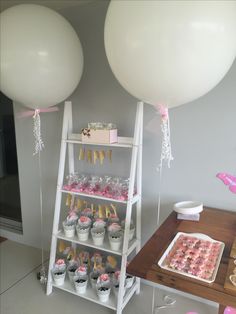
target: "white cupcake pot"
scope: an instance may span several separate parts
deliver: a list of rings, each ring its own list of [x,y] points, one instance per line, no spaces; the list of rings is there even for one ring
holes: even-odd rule
[[[88,281],[88,276],[86,275],[82,275],[84,276],[76,276],[74,277],[74,281],[76,292],[80,294],[84,294],[86,292]],[[80,280],[81,280],[84,282],[76,282]]]
[[[79,240],[82,241],[87,241],[89,237],[90,228],[88,227],[89,228],[85,228],[77,227],[76,229],[78,237]]]
[[[74,237],[75,233],[75,225],[67,225],[66,222],[63,222],[63,225],[64,233],[66,237],[70,238]]]
[[[69,270],[74,269],[76,270],[78,267],[78,265],[74,264],[72,264],[67,267],[67,271],[70,281],[74,282],[73,281],[75,275],[75,271],[71,271]]]
[[[97,289],[97,294],[100,301],[100,302],[104,302],[103,303],[108,301],[109,299],[111,289],[109,285],[99,285],[95,288]],[[105,289],[107,290],[100,290],[102,289],[106,288]]]
[[[53,271],[52,269],[52,274],[55,284],[55,285],[60,286],[62,286],[63,285],[65,280],[66,270],[54,269]]]
[[[122,242],[123,236],[124,235],[120,232],[116,232],[118,233],[110,233],[109,235],[109,239],[110,245],[112,250],[117,251],[119,250]]]
[[[91,231],[92,236],[94,244],[99,246],[103,245],[105,234],[105,228],[101,228],[97,229],[96,228],[92,228]]]

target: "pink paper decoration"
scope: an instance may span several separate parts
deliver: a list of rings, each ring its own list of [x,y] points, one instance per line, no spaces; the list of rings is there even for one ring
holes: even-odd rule
[[[232,174],[223,173],[219,173],[215,176],[218,178],[221,180],[222,180],[223,183],[229,187],[229,189],[231,192],[236,194],[236,176],[230,175]]]
[[[236,308],[230,307],[231,306],[227,306],[224,311],[224,314],[236,314]]]

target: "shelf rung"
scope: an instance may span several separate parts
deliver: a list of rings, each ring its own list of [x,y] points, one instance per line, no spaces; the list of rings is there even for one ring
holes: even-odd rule
[[[55,236],[60,239],[61,239],[65,241],[76,243],[81,245],[89,247],[94,248],[97,250],[105,251],[110,253],[113,254],[121,256],[122,254],[122,246],[121,249],[118,251],[112,250],[110,247],[109,241],[107,237],[105,235],[103,246],[100,246],[94,245],[93,241],[91,238],[91,237],[86,241],[79,241],[78,237],[76,236],[69,238],[65,236],[63,231],[59,231]],[[129,242],[129,247],[127,253],[128,255],[135,249],[138,244],[138,240],[136,239],[134,239]]]
[[[81,138],[81,134],[79,134],[71,133],[73,134],[69,135],[67,140],[65,140],[65,142],[73,144],[85,145],[102,146],[119,147],[128,148],[132,148],[133,146],[133,138],[131,137],[118,137],[118,142],[116,143],[90,143],[82,142]]]
[[[115,295],[114,295],[112,290],[110,296],[109,301],[104,303],[99,301],[95,291],[94,291],[92,287],[88,286],[85,294],[78,294],[72,284],[69,280],[70,279],[66,278],[64,283],[62,286],[58,286],[53,283],[53,287],[63,290],[69,293],[71,293],[77,296],[88,300],[98,304],[109,308],[113,310],[117,310],[117,299]],[[129,301],[133,295],[137,288],[137,282],[135,282],[132,287],[127,290],[125,294],[122,307],[124,308]]]
[[[117,308],[117,304],[116,297],[114,296],[112,290],[109,300],[106,302],[100,302],[97,296],[95,291],[89,286],[85,294],[78,294],[70,281],[66,278],[64,283],[62,286],[58,286],[53,283],[53,286],[56,288],[66,291],[75,295],[93,302],[109,308],[113,310],[116,310]]]
[[[84,196],[84,197],[98,199],[104,200],[112,202],[122,203],[123,204],[127,204],[128,200],[125,201],[116,199],[108,198],[101,196],[92,194],[88,194],[66,190],[60,188],[60,190],[62,193],[66,193],[68,194]],[[138,195],[134,195],[132,202],[132,204],[134,204],[139,200],[140,196]]]

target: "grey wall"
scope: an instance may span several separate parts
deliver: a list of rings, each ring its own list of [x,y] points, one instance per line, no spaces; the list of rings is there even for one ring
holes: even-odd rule
[[[183,200],[199,200],[208,206],[231,210],[236,210],[236,195],[229,192],[226,186],[215,177],[217,172],[225,171],[236,175],[236,144],[235,140],[236,128],[236,94],[235,90],[236,74],[236,63],[234,63],[230,71],[218,86],[206,95],[191,103],[170,110],[172,141],[174,159],[170,169],[164,168],[161,189],[161,219],[165,218],[170,212],[174,203]],[[85,63],[82,79],[76,91],[71,97],[73,104],[73,113],[74,131],[77,132],[90,121],[110,121],[118,124],[120,136],[132,136],[134,119],[137,100],[127,93],[119,84],[114,77],[109,67],[105,54],[103,39],[104,22],[108,1],[88,4],[77,9],[64,9],[62,13],[72,24],[78,33],[83,47]],[[33,157],[32,123],[30,119],[22,120],[16,118],[16,125],[19,165],[24,236],[14,236],[8,233],[8,237],[36,246],[40,244],[38,180],[37,158]],[[143,158],[143,212],[142,219],[143,243],[152,234],[156,226],[156,208],[159,186],[159,173],[155,170],[159,163],[160,149],[160,130],[159,119],[151,105],[145,105],[144,116],[144,125],[148,125],[151,118],[156,117],[155,127],[152,133],[145,128],[144,135]],[[44,240],[47,245],[51,231],[55,197],[62,117],[62,112],[42,115],[42,127],[46,148],[42,155],[44,204],[44,217],[45,225]],[[127,170],[127,159],[121,151],[115,150],[113,166],[105,165],[104,167],[90,168],[90,172],[120,173],[125,174]],[[16,113],[23,109],[19,106],[15,106]]]

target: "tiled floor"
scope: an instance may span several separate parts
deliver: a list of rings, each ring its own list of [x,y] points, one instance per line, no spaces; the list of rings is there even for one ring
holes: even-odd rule
[[[46,296],[44,288],[36,278],[37,267],[40,263],[40,251],[34,248],[25,246],[20,244],[9,241],[5,241],[0,245],[1,257],[1,286],[0,313],[3,314],[54,314],[90,314],[94,313],[99,314],[111,314],[115,312],[113,311],[80,298],[74,295],[55,289],[50,296]],[[164,309],[157,312],[159,314],[184,314],[190,310],[198,312],[200,314],[217,314],[217,308],[171,293],[170,295],[176,299],[176,304],[172,307],[168,309]],[[152,288],[143,284],[141,292],[139,296],[134,296],[124,310],[123,314],[151,314]],[[156,302],[162,305],[164,295],[166,295],[165,291],[158,290],[158,296]]]

